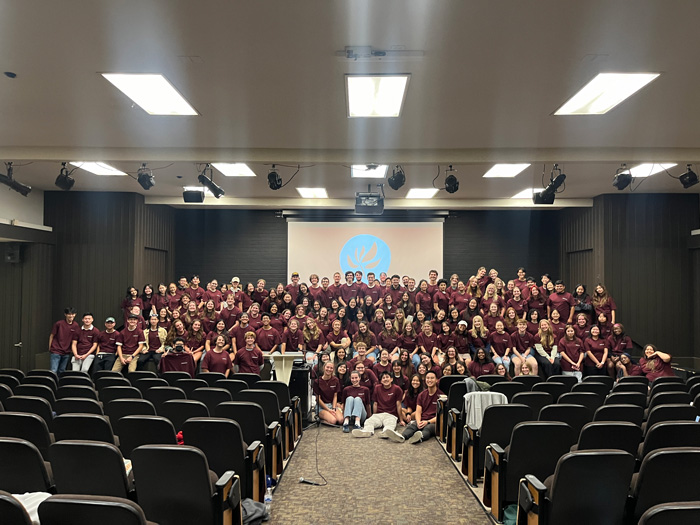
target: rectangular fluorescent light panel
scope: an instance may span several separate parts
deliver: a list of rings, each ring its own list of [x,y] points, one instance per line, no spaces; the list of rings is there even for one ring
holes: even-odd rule
[[[376,76],[346,75],[346,89],[348,109],[348,117],[399,117],[401,112],[410,75],[386,75]]]
[[[528,188],[518,193],[511,198],[516,199],[531,199],[533,194],[538,191],[540,191],[540,190],[532,188]],[[544,189],[543,187],[542,190]]]
[[[257,175],[244,163],[212,163],[212,166],[215,168],[225,176],[230,177],[254,177]]]
[[[388,169],[388,165],[379,165],[374,169],[370,169],[365,165],[351,165],[351,178],[384,178]]]
[[[302,198],[311,199],[324,199],[328,198],[328,196],[325,188],[302,188],[300,187],[296,189]]]
[[[432,198],[436,195],[439,190],[435,188],[413,188],[408,191],[406,198],[409,199],[428,199]]]
[[[657,73],[634,73],[630,74],[618,73],[600,73],[555,112],[555,115],[597,115],[606,113],[659,76]]]
[[[213,192],[212,194],[211,191],[206,188],[202,186],[183,186],[183,190],[186,191],[204,191],[205,195],[209,196],[213,196]]]
[[[70,163],[71,165],[87,171],[96,175],[107,176],[124,176],[127,174],[105,163],[99,162],[86,162],[74,161]]]
[[[661,172],[676,166],[677,164],[673,163],[665,164],[659,164],[645,163],[633,167],[629,169],[630,174],[635,178],[644,178]]]
[[[520,164],[496,164],[482,176],[485,178],[511,178],[516,176],[531,165],[526,163],[522,163]]]
[[[165,77],[159,74],[121,74],[105,73],[101,75],[115,86],[150,115],[162,115],[179,116],[198,115],[196,111],[172,85]]]

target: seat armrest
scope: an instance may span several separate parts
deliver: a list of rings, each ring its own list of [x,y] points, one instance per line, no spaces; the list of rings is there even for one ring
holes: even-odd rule
[[[291,403],[292,407],[296,408],[300,403],[300,397],[298,396],[295,396],[291,397]]]
[[[454,426],[459,422],[460,416],[460,412],[456,409],[452,408],[454,409],[449,410],[447,414],[447,423],[448,427],[450,427]]]
[[[240,502],[240,477],[231,470],[225,472],[217,481],[215,485],[216,489],[215,502],[217,514],[217,520],[221,523],[225,525],[232,523],[233,503],[237,506]]]
[[[441,400],[443,399],[438,399],[437,402],[437,414],[443,413],[445,410],[446,401]]]
[[[254,468],[261,469],[265,464],[265,460],[264,447],[260,441],[255,441],[249,445],[247,449],[247,457],[249,457]]]
[[[273,422],[268,425],[268,432],[272,437],[272,439],[276,442],[281,443],[281,439],[280,428],[279,422]]]
[[[545,517],[545,510],[543,507],[545,503],[546,487],[534,475],[527,475],[519,481],[518,496],[518,522],[533,524],[543,523]]]

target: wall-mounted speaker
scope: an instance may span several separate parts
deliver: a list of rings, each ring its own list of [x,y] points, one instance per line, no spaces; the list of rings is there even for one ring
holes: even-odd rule
[[[6,243],[5,248],[4,259],[6,263],[16,264],[21,262],[21,245],[18,243]]]
[[[204,191],[183,191],[183,199],[185,203],[202,203],[204,200]]]

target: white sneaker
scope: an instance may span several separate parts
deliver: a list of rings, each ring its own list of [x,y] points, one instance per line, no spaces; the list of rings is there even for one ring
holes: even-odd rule
[[[387,429],[382,432],[386,434],[387,438],[394,442],[398,443],[402,443],[406,440],[405,439],[402,435],[394,430],[388,429]]]
[[[411,444],[416,444],[422,442],[423,436],[423,435],[422,431],[417,431],[408,439],[408,443]]]
[[[352,432],[352,436],[358,438],[367,438],[371,437],[373,433],[369,431],[367,431],[363,429],[353,429]]]
[[[382,430],[378,435],[378,437],[382,439],[388,439],[389,437],[388,433],[388,429],[387,429]]]

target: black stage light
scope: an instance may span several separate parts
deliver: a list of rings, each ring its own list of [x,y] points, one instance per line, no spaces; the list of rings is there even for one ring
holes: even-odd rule
[[[282,182],[281,178],[275,168],[275,165],[273,164],[271,169],[268,174],[268,184],[271,190],[279,190],[282,186]]]
[[[612,183],[614,187],[621,191],[628,187],[631,183],[633,178],[629,170],[627,169],[626,164],[622,164],[621,168],[617,169]]]
[[[534,193],[533,196],[533,204],[553,204],[558,189],[563,185],[566,178],[566,175],[562,173],[557,164],[555,164],[550,175],[550,182],[546,188],[542,192]],[[556,177],[554,176],[555,172],[559,173]]]
[[[679,179],[684,188],[687,189],[699,183],[698,175],[691,170],[692,164],[687,164],[687,170],[684,174],[679,177]]]
[[[155,184],[155,179],[153,175],[151,170],[146,167],[146,163],[143,163],[139,169],[137,173],[137,180],[143,189],[147,191],[152,188]]]
[[[212,181],[212,169],[210,164],[206,164],[202,172],[198,177],[198,181],[212,193],[217,199],[224,195],[225,193],[223,189]],[[209,172],[209,177],[206,176],[207,172]]]
[[[391,175],[388,179],[388,183],[390,187],[394,190],[398,190],[405,184],[406,180],[405,174],[401,166],[397,165],[393,170]]]
[[[455,171],[451,164],[447,170],[446,169],[445,189],[447,193],[452,194],[459,190],[459,182],[455,175],[454,176]]]
[[[30,186],[21,183],[13,179],[13,169],[12,162],[6,163],[7,174],[0,174],[0,184],[5,184],[11,189],[17,192],[26,197],[30,193],[32,189]]]
[[[69,191],[75,185],[75,181],[70,175],[66,166],[66,162],[62,162],[62,167],[58,176],[55,181],[55,185],[62,190]]]

